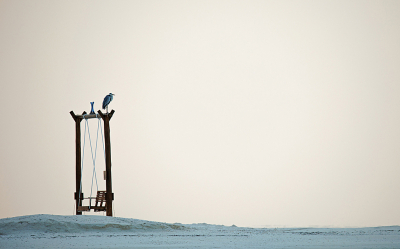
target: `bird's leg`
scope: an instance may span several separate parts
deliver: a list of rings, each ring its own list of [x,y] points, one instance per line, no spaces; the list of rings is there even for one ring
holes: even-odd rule
[[[107,104],[106,109],[107,115],[108,113],[108,106]]]

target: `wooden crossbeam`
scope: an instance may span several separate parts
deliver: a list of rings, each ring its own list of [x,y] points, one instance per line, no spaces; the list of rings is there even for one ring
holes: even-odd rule
[[[82,115],[76,115],[72,110],[70,113],[74,120],[79,119],[85,119],[100,118],[100,117],[104,119],[105,116],[108,116],[110,120],[111,119],[115,111],[113,110],[112,109],[110,113],[105,113],[103,114],[99,109],[97,114],[88,114],[85,112],[82,113]]]

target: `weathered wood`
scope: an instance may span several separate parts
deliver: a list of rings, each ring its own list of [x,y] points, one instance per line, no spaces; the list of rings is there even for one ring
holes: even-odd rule
[[[98,110],[98,114],[100,115],[103,120],[104,120],[105,116],[106,115],[102,113],[101,110]]]
[[[80,195],[81,200],[85,199],[89,199],[88,198],[84,198],[84,194],[82,192]],[[74,194],[74,199],[78,199],[77,195],[78,196],[77,192],[76,191]]]
[[[101,207],[102,206],[97,207],[93,206],[89,207],[90,206],[81,206],[78,208],[80,212],[89,212],[90,210],[94,210],[95,212],[106,211],[106,207],[105,206]]]
[[[89,206],[80,206],[76,209],[80,211],[81,214],[82,212],[83,211],[90,211],[90,210]]]
[[[109,120],[110,120],[109,116],[110,114],[106,115],[103,115],[102,117],[104,121],[104,130],[105,144],[106,164],[106,215],[108,216],[112,216],[112,187],[111,166],[111,150],[110,137],[110,133]]]
[[[90,119],[95,118],[99,118],[101,117],[97,114],[87,114],[85,115],[76,115],[76,118],[83,119]]]
[[[115,111],[113,110],[109,113],[103,114],[99,109],[98,114],[91,114],[87,115],[85,111],[80,115],[75,115],[73,111],[69,112],[75,121],[76,135],[76,191],[75,195],[76,203],[76,214],[81,215],[83,211],[90,211],[90,209],[97,211],[106,211],[106,216],[112,216],[112,202],[114,199],[114,194],[112,193],[111,168],[111,152],[110,135],[110,131],[109,122],[113,115]],[[83,119],[99,118],[99,116],[103,119],[104,125],[105,149],[106,169],[105,173],[106,187],[106,191],[98,191],[96,199],[96,204],[92,207],[86,206],[82,206],[83,192],[77,199],[78,194],[76,193],[80,193],[82,188],[81,184],[81,174],[82,176],[81,167],[81,133],[80,124]],[[90,200],[95,198],[85,198]],[[105,207],[103,205],[105,201]]]
[[[74,119],[75,121],[75,132],[76,137],[75,142],[76,152],[76,164],[75,162],[76,168],[76,191],[75,195],[76,203],[76,212],[77,216],[82,214],[81,210],[79,210],[79,206],[83,205],[82,204],[82,200],[78,194],[76,194],[81,192],[81,173],[82,175],[81,168],[81,131],[80,127],[81,119],[77,118],[73,111],[69,112]]]
[[[95,211],[94,212],[106,211],[106,207],[96,207],[92,206],[91,209]]]
[[[102,117],[103,121],[107,115],[108,116],[110,121],[112,117],[115,112],[113,109],[110,113],[106,113],[104,114],[100,111],[102,110],[98,110],[98,114]]]
[[[82,113],[82,115],[77,115],[73,113],[75,112],[71,111],[70,113],[74,120],[80,119],[82,119],[80,120],[85,119],[100,118],[99,114],[88,114],[85,112]]]
[[[73,111],[70,112],[70,113],[73,119],[76,120],[77,118]]]
[[[97,191],[97,193],[95,207],[103,207],[105,208],[106,206],[102,204],[106,204],[106,191]]]
[[[110,121],[115,111],[113,110],[108,114],[109,116]]]
[[[105,145],[106,167],[106,215],[108,216],[112,216],[112,202],[114,198],[112,191],[112,187],[111,166],[111,152],[110,135],[110,131],[109,122],[115,111],[113,110],[109,113],[103,114],[100,109],[99,111],[98,109],[98,113],[102,118],[104,122],[104,129]]]

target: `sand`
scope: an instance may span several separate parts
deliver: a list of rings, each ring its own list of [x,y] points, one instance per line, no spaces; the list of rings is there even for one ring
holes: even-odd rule
[[[64,216],[43,214],[0,219],[0,248],[274,248],[385,248],[400,248],[400,226],[360,228],[252,228],[204,224],[173,224],[125,218],[86,215],[78,216]]]

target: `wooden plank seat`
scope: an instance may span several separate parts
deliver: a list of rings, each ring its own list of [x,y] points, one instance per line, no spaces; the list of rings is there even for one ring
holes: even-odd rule
[[[81,211],[90,211],[89,206],[78,206],[78,209],[76,210]]]
[[[106,191],[97,191],[96,202],[94,207],[91,207],[95,212],[104,211],[106,210]]]
[[[97,191],[97,195],[96,197],[92,197],[84,198],[85,199],[89,199],[91,205],[91,203],[92,199],[95,199],[95,205],[93,206],[79,206],[77,210],[82,212],[83,211],[87,211],[94,210],[94,212],[106,211],[106,191]]]

